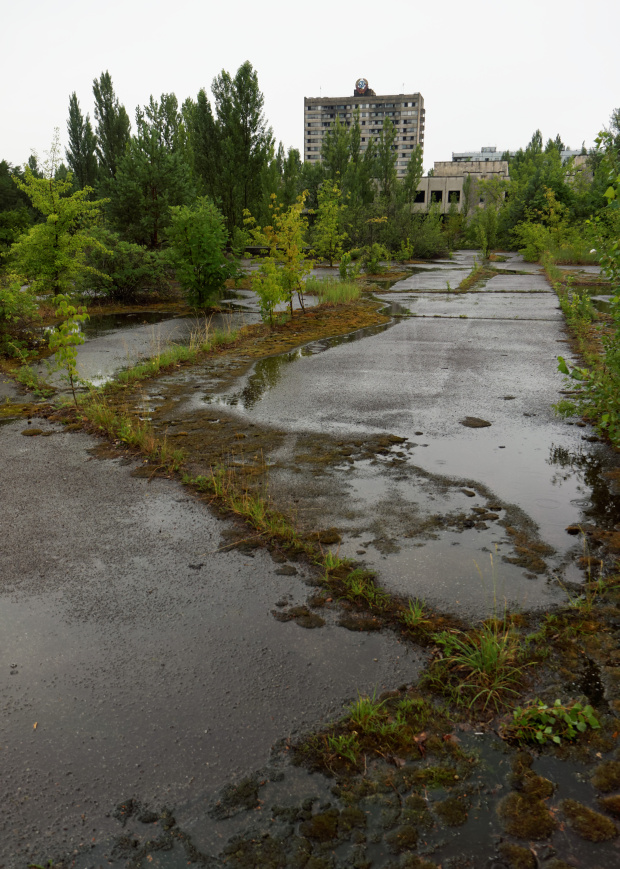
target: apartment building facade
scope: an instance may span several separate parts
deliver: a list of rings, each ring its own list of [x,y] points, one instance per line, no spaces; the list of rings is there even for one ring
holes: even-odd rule
[[[406,94],[376,95],[364,77],[356,81],[353,96],[304,98],[304,160],[312,163],[320,161],[323,138],[334,127],[337,118],[347,128],[354,122],[355,113],[359,111],[359,120],[361,135],[360,150],[365,152],[371,139],[379,137],[385,118],[390,118],[396,129],[395,149],[397,153],[396,167],[399,178],[404,175],[413,151],[417,145],[424,147],[425,117],[424,100],[420,93]]]

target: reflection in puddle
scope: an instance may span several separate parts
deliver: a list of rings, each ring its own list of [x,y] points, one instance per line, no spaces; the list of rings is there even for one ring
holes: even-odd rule
[[[165,312],[142,311],[136,312],[113,314],[91,314],[89,319],[81,325],[81,331],[86,340],[91,340],[114,331],[136,328],[143,325],[151,325],[176,318],[175,312],[169,311]]]
[[[203,401],[212,404],[234,407],[246,410],[255,406],[264,396],[271,389],[277,384],[289,364],[300,358],[316,355],[334,347],[360,340],[365,337],[378,334],[392,327],[395,323],[392,322],[364,328],[349,334],[314,341],[296,350],[287,353],[269,357],[259,360],[254,366],[245,385],[241,390],[230,395],[204,396]]]

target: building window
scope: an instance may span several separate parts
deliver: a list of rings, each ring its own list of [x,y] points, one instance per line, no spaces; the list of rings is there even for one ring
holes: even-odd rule
[[[443,191],[439,190],[434,190],[436,191],[431,191],[430,199],[432,203],[433,202],[441,203],[443,199]]]
[[[451,203],[455,202],[454,203],[458,204],[460,201],[460,190],[452,190],[454,191],[449,191],[448,196],[448,201]]]
[[[422,190],[416,192],[416,197],[415,195],[414,203],[425,203],[425,192],[426,191]]]

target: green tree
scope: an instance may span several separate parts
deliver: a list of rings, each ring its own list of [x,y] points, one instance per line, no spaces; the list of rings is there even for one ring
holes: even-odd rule
[[[49,155],[44,165],[43,177],[36,177],[28,166],[22,179],[15,176],[15,183],[30,199],[33,205],[45,219],[34,226],[13,245],[11,255],[15,270],[28,279],[34,292],[52,291],[56,295],[70,292],[77,277],[94,270],[85,263],[85,249],[94,243],[87,230],[95,223],[106,200],[93,201],[89,199],[92,189],[88,187],[75,191],[71,174],[63,182],[55,177],[59,162],[59,135],[57,129]]]
[[[423,155],[421,147],[418,144],[413,150],[409,161],[407,165],[406,171],[401,183],[402,196],[405,202],[411,207],[415,200],[418,186],[423,174]]]
[[[118,234],[97,225],[89,232],[95,243],[86,249],[86,263],[96,271],[80,278],[76,284],[78,291],[93,290],[118,302],[132,302],[144,294],[165,293],[170,289],[169,265],[166,259],[165,252],[148,250],[145,246],[122,240]]]
[[[349,134],[349,159],[342,180],[343,190],[351,207],[356,208],[368,205],[373,201],[375,193],[373,180],[375,173],[375,145],[373,139],[369,139],[366,149],[362,154],[361,145],[361,129],[359,119],[359,110],[355,111]]]
[[[317,217],[314,228],[314,249],[319,256],[328,260],[331,268],[335,259],[339,259],[342,254],[343,244],[348,234],[342,230],[342,212],[346,206],[342,202],[342,191],[337,182],[330,180],[325,180],[318,191],[318,204]]]
[[[76,307],[71,304],[68,296],[61,294],[54,299],[57,314],[61,317],[61,321],[49,334],[49,346],[56,359],[56,368],[65,370],[65,376],[70,385],[76,408],[78,404],[75,390],[78,378],[77,361],[77,347],[84,343],[84,338],[80,330],[80,324],[89,318],[85,307]]]
[[[397,181],[396,163],[397,155],[395,144],[397,135],[397,131],[389,117],[384,120],[383,127],[376,143],[376,177],[378,181],[382,198],[389,201],[394,193]]]
[[[258,77],[250,62],[246,61],[239,68],[233,79],[225,70],[213,80],[212,86],[217,114],[217,127],[219,143],[219,156],[217,185],[218,195],[230,233],[236,225],[242,226],[244,209],[257,213],[262,195],[261,180],[262,171],[269,159],[273,138],[272,130],[267,125],[263,112],[264,98],[258,84]]]
[[[169,255],[181,287],[187,294],[190,304],[199,308],[206,307],[218,299],[227,279],[233,276],[238,270],[237,263],[227,257],[225,253],[228,237],[223,215],[211,200],[203,196],[192,206],[179,206],[171,208],[172,218],[167,234],[170,245]]]
[[[571,207],[574,196],[569,177],[570,163],[562,164],[561,155],[555,142],[551,141],[548,148],[543,150],[541,133],[537,129],[525,150],[520,149],[509,164],[510,178],[510,194],[500,214],[499,230],[507,241],[517,224],[530,219],[531,215],[545,210],[547,203],[546,190],[552,190],[557,201]]]
[[[0,264],[6,256],[11,246],[23,232],[31,226],[35,219],[35,213],[28,198],[24,192],[18,189],[12,178],[17,177],[24,178],[23,174],[19,167],[14,167],[4,159],[0,164]]]
[[[214,199],[219,195],[219,171],[222,161],[219,134],[209,99],[204,88],[199,91],[196,102],[191,104],[184,104],[186,121],[188,128],[190,146],[193,158],[193,167],[197,178],[200,192]]]
[[[94,187],[97,180],[97,170],[96,141],[89,116],[83,117],[76,94],[74,91],[69,100],[69,116],[67,127],[69,146],[66,150],[66,159],[78,188],[83,188],[87,186]]]
[[[188,204],[193,194],[190,168],[184,160],[181,150],[177,147],[179,128],[181,121],[175,96],[163,94],[159,102],[151,96],[148,106],[136,109],[136,132],[118,166],[115,183],[111,190],[110,214],[116,226],[129,240],[152,249],[158,249],[163,241],[163,232],[171,221],[170,207]]]
[[[259,297],[263,319],[269,318],[272,325],[275,306],[282,301],[289,305],[290,316],[293,317],[293,297],[296,292],[303,311],[304,307],[303,293],[305,277],[310,273],[313,263],[305,257],[305,236],[307,229],[307,219],[304,213],[306,195],[305,190],[290,207],[283,209],[273,193],[270,202],[271,224],[262,227],[258,226],[249,212],[245,213],[245,222],[256,244],[267,247],[270,254],[263,259],[258,273],[252,275],[252,287]]]
[[[350,158],[350,132],[337,116],[335,122],[323,138],[321,148],[321,159],[328,177],[329,178],[340,183],[344,177]]]
[[[116,175],[119,162],[124,154],[130,138],[130,120],[125,108],[120,103],[115,94],[110,73],[106,71],[93,81],[93,91],[95,102],[94,116],[97,123],[96,130],[96,148],[99,165],[100,181],[106,186]]]

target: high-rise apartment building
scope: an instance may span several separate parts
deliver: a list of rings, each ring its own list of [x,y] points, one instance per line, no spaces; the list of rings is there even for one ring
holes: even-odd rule
[[[424,142],[425,118],[424,101],[420,93],[377,96],[363,77],[356,81],[353,95],[346,97],[304,98],[304,161],[315,162],[320,160],[323,137],[334,126],[337,117],[347,128],[351,126],[356,111],[358,111],[361,134],[361,152],[365,151],[370,140],[377,137],[382,129],[385,118],[390,118],[396,129],[395,149],[397,153],[397,176],[404,175],[413,150],[419,144],[423,150]]]

